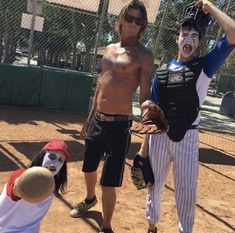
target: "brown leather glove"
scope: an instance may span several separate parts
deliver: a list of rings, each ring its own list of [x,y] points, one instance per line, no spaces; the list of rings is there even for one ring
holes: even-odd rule
[[[139,122],[135,124],[131,127],[131,131],[136,133],[143,134],[152,134],[168,132],[169,130],[169,126],[166,119],[165,120],[164,114],[161,108],[157,105],[153,105],[149,107],[149,108],[142,118],[143,119]]]

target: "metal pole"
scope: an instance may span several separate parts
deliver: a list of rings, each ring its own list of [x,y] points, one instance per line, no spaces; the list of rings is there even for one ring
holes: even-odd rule
[[[156,51],[160,37],[162,31],[163,23],[165,23],[165,19],[167,11],[170,1],[171,0],[168,0],[166,4],[166,6],[164,10],[163,16],[161,20],[161,22],[159,26],[159,29],[155,44],[154,49],[154,53],[153,51],[154,57],[156,52]]]
[[[96,65],[96,59],[98,48],[98,44],[102,34],[103,25],[105,17],[105,13],[109,2],[109,0],[104,0],[101,16],[99,26],[97,35],[95,45],[95,50],[93,56],[92,64],[91,69],[91,73],[93,76],[94,72]]]
[[[38,0],[31,0],[33,1],[32,4],[32,18],[31,25],[30,34],[29,41],[28,54],[28,58],[27,65],[30,66],[30,61],[32,57],[32,52],[33,40],[34,28],[35,24],[36,12],[36,1]]]

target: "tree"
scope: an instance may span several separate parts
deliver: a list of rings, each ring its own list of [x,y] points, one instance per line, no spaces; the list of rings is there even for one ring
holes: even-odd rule
[[[24,1],[5,0],[1,0],[0,3],[0,62],[7,63],[12,63],[15,59],[15,55],[17,44],[21,29],[20,24],[21,26],[21,17],[22,13],[26,8],[26,2]]]
[[[95,43],[100,16],[103,4],[103,1],[101,0],[98,13],[93,13],[78,9],[73,9],[69,7],[65,7],[61,8],[54,5],[46,4],[44,7],[44,13],[43,15],[45,19],[43,33],[36,33],[34,41],[34,49],[38,50],[39,56],[40,64],[49,64],[55,66],[62,66],[66,68],[66,64],[70,63],[71,68],[74,69],[81,65],[81,57],[85,52],[84,58],[83,71],[89,72],[91,68],[92,53]],[[107,40],[107,20],[106,20],[103,28],[105,29],[101,39],[103,41]],[[65,61],[65,67],[61,63],[61,59]],[[58,15],[60,15],[60,20],[58,20]]]

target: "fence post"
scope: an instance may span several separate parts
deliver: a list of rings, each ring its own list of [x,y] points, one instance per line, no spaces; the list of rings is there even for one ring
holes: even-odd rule
[[[31,25],[30,34],[29,41],[28,56],[27,65],[30,66],[30,62],[32,55],[33,38],[34,30],[35,23],[36,11],[36,1],[38,0],[32,0],[32,18]]]
[[[154,51],[153,53],[155,57],[157,47],[158,45],[159,39],[160,41],[160,36],[162,31],[163,23],[165,23],[165,19],[168,7],[169,7],[170,0],[167,0],[166,6],[164,10],[160,25],[159,26],[158,34],[156,40],[154,47]]]
[[[98,44],[102,34],[104,20],[105,18],[105,14],[109,1],[110,0],[104,0],[101,16],[99,24],[98,31],[95,44],[95,48],[93,56],[92,64],[91,69],[91,74],[93,75],[95,70],[96,64],[96,59],[98,48]]]

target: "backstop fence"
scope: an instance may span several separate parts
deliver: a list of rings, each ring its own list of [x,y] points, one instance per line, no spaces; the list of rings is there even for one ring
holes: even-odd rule
[[[115,27],[121,7],[129,1],[123,0],[9,0],[0,0],[0,63],[31,66],[47,66],[80,71],[92,74],[98,74],[100,71],[100,65],[99,61],[103,54],[105,46],[118,41],[119,37]],[[155,60],[155,69],[168,61],[177,54],[177,50],[176,42],[174,44],[178,21],[186,4],[190,3],[193,0],[187,0],[183,1],[177,0],[143,0],[148,10],[149,24],[141,40],[144,45],[153,51]],[[235,54],[234,51],[213,78],[208,94],[212,96],[219,97],[228,92],[235,93]],[[208,30],[206,37],[202,42],[198,53],[201,55],[212,49],[221,37],[223,32],[216,21],[213,21]],[[212,2],[233,18],[235,17],[235,0],[212,0]]]

